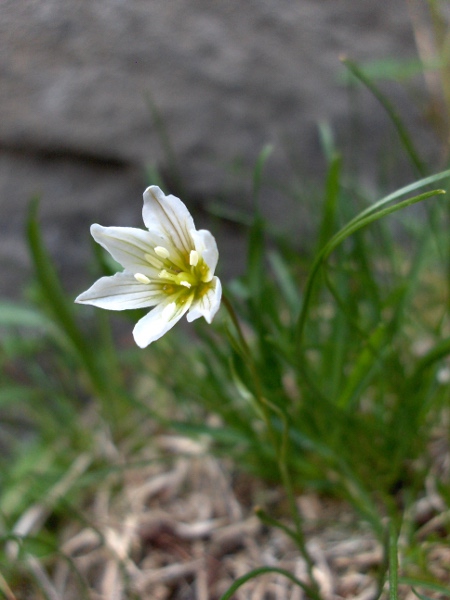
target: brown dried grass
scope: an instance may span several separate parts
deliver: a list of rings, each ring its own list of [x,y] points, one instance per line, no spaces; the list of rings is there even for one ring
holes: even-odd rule
[[[139,468],[125,468],[126,458],[115,448],[116,457],[125,467],[108,475],[83,511],[84,524],[78,520],[68,524],[63,531],[60,557],[46,565],[30,557],[27,566],[43,593],[52,600],[129,600],[217,600],[237,578],[258,567],[266,565],[287,569],[299,579],[307,580],[306,565],[291,541],[279,530],[265,528],[253,513],[254,503],[263,504],[271,514],[277,514],[284,502],[282,490],[270,488],[242,473],[237,473],[230,463],[212,457],[203,444],[178,436],[160,436],[142,458]],[[382,547],[348,505],[306,493],[298,499],[305,522],[308,549],[314,561],[314,572],[324,599],[341,599],[368,600],[378,596],[376,573],[383,559]],[[273,573],[261,576],[246,583],[234,595],[235,600],[303,600],[305,593],[280,574]],[[429,495],[415,506],[415,520],[422,523],[418,533],[428,540],[430,534],[448,526],[449,514],[443,511],[439,495],[430,483]],[[428,555],[437,577],[448,581],[450,558],[448,545],[430,544]],[[34,507],[34,513],[24,516],[24,521],[45,518],[45,507]],[[8,600],[33,597],[4,588]],[[406,587],[401,597],[411,600],[416,597]],[[161,455],[172,459],[160,461]]]

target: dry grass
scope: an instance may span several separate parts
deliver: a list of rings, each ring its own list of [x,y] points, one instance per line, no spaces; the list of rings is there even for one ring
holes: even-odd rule
[[[213,458],[202,444],[177,436],[160,436],[146,453],[139,468],[125,468],[108,475],[83,510],[84,522],[74,520],[63,528],[60,557],[46,564],[30,557],[27,565],[28,573],[50,600],[130,600],[217,600],[236,579],[254,568],[266,565],[287,569],[301,579],[306,579],[306,565],[291,542],[281,531],[264,527],[253,513],[254,504],[264,505],[273,516],[283,510],[284,497],[281,490],[271,489],[243,474],[233,472],[231,465]],[[342,503],[307,493],[298,499],[305,522],[308,547],[315,564],[314,570],[324,598],[328,600],[347,598],[366,600],[377,597],[379,592],[376,573],[383,559],[382,547],[350,508]],[[413,507],[412,520],[420,525],[416,534],[424,540],[431,569],[442,582],[449,581],[450,549],[443,543],[429,543],[430,536],[448,528],[449,515],[442,511],[442,503],[430,476],[429,494]],[[236,600],[302,600],[304,592],[278,573],[271,573],[249,581],[234,594]],[[23,590],[9,590],[0,580],[0,586],[8,600],[15,600],[44,597],[31,592],[31,585],[24,585]],[[45,507],[36,507],[22,518],[22,530],[46,518]],[[117,462],[126,464],[126,458],[117,448],[109,447]],[[407,600],[417,597],[406,587],[400,595]],[[75,464],[72,475],[86,464]],[[16,548],[12,542],[9,551],[11,558]],[[161,456],[171,459],[161,461]]]

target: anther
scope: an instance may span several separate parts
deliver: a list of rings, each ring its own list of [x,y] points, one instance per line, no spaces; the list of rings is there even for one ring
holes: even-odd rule
[[[135,279],[140,283],[144,284],[148,284],[150,283],[150,279],[146,276],[145,275],[140,273],[135,273],[137,274],[134,274]]]
[[[156,246],[154,249],[155,253],[160,257],[165,259],[169,257],[170,255],[169,251],[164,247],[160,246]]]
[[[197,251],[195,250],[191,250],[190,253],[189,260],[189,264],[194,267],[197,266],[199,258],[199,255]]]

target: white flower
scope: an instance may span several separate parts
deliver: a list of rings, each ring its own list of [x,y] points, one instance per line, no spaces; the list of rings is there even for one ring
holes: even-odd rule
[[[196,230],[192,217],[182,201],[171,195],[167,196],[156,186],[150,186],[144,193],[143,220],[149,231],[126,227],[105,227],[95,224],[91,226],[91,233],[95,240],[100,243],[125,270],[110,277],[102,277],[89,289],[77,297],[75,302],[89,304],[105,309],[118,310],[155,307],[135,325],[133,333],[136,344],[143,348],[161,337],[186,313],[188,322],[203,316],[209,324],[218,310],[221,298],[221,282],[214,273],[218,259],[217,245],[211,233],[206,230]]]

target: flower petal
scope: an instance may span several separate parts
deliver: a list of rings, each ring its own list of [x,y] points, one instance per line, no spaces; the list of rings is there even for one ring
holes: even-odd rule
[[[181,251],[188,255],[193,248],[193,244],[190,231],[196,229],[192,217],[184,203],[179,199],[172,195],[166,196],[158,186],[150,186],[145,190],[144,195],[143,220],[149,231],[160,235],[164,238],[168,238],[172,244]]]
[[[213,276],[218,260],[218,250],[215,238],[208,230],[194,230],[189,231],[194,241],[195,249],[203,259],[209,268],[211,277]]]
[[[156,304],[168,297],[161,290],[161,284],[144,284],[137,281],[132,273],[126,272],[121,272],[109,277],[103,277],[96,281],[89,289],[78,296],[75,300],[76,303],[88,304],[102,308],[112,310],[121,310],[150,307]]]
[[[161,337],[176,324],[187,311],[191,305],[193,296],[191,295],[181,307],[176,302],[169,298],[164,302],[162,302],[137,322],[133,330],[134,340],[139,347],[144,348]]]
[[[219,308],[222,294],[222,286],[219,278],[214,276],[209,285],[211,286],[207,293],[202,296],[198,299],[194,301],[187,316],[187,320],[191,322],[199,317],[203,316],[210,325]]]
[[[107,250],[115,260],[121,264],[124,268],[135,273],[138,272],[142,273],[150,278],[157,278],[160,269],[163,265],[160,258],[153,249],[161,244],[161,238],[153,233],[136,228],[126,227],[104,227],[94,223],[91,227],[91,233],[95,240]],[[152,255],[155,265],[160,265],[160,268],[150,265],[144,254]]]

